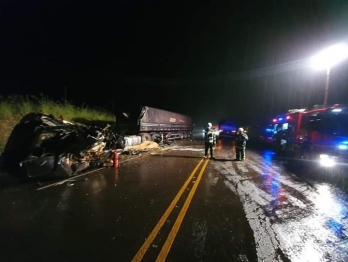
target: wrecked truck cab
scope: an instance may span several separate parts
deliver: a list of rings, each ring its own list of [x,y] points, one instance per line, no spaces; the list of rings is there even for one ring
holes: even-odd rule
[[[22,177],[27,177],[31,178],[38,177],[70,177],[84,170],[103,166],[112,165],[112,155],[115,150],[124,148],[124,141],[123,137],[116,134],[111,131],[109,126],[102,128],[94,126],[77,125],[72,123],[54,118],[52,115],[46,115],[38,113],[30,113],[23,117],[20,121],[14,128],[8,140],[2,155],[3,158],[2,169],[8,173]]]

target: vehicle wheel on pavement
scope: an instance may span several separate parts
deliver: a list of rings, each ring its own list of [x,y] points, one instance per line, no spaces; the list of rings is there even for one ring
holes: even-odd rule
[[[160,134],[159,133],[155,133],[153,134],[152,135],[151,140],[157,143],[160,143],[162,140],[162,138]]]
[[[141,135],[142,139],[142,142],[147,141],[152,141],[151,136],[150,134],[146,133],[145,133]]]
[[[162,140],[161,136],[157,136],[153,138],[153,141],[157,143],[161,143],[162,141]]]

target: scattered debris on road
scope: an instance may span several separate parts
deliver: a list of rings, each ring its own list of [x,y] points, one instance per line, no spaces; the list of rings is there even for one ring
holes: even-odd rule
[[[47,115],[38,113],[29,113],[23,117],[13,130],[9,138],[2,155],[3,159],[2,169],[11,174],[20,175],[26,177],[69,177],[86,170],[90,168],[95,168],[103,166],[109,166],[115,151],[124,147],[124,141],[123,137],[112,132],[109,125],[103,128],[95,126],[78,125],[62,120],[60,120],[51,115]]]

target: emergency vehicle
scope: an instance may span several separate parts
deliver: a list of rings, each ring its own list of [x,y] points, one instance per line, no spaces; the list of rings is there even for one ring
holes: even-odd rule
[[[335,104],[331,106],[315,106],[309,110],[305,108],[288,110],[288,112],[277,116],[273,118],[271,128],[273,136],[272,146],[278,154],[292,158],[314,161],[316,164],[328,167],[339,165],[348,165],[348,105]]]

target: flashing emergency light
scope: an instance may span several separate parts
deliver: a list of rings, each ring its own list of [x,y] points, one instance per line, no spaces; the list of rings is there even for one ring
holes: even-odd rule
[[[289,115],[284,115],[282,116],[278,116],[280,117],[276,116],[278,117],[272,119],[272,122],[275,123],[287,121],[287,120],[291,120],[293,118]]]
[[[348,141],[344,141],[342,142],[338,145],[338,149],[343,150],[347,150],[348,148]]]
[[[336,108],[331,111],[333,112],[341,112],[343,110],[339,108]]]

